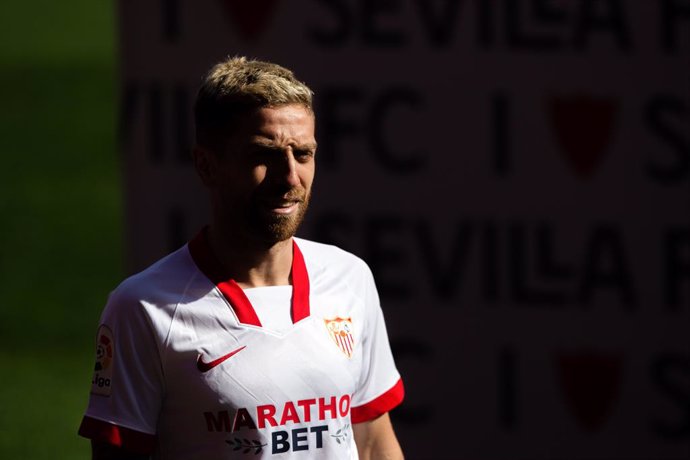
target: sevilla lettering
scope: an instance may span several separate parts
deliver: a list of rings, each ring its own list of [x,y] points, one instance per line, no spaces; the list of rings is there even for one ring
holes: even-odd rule
[[[286,402],[281,406],[270,404],[259,405],[252,411],[246,408],[239,408],[232,418],[229,411],[225,410],[216,412],[203,412],[208,432],[234,432],[244,429],[264,429],[268,427],[279,427],[291,424],[308,423],[315,421],[335,420],[339,418],[345,418],[350,414],[351,400],[350,395],[343,395],[339,397],[333,396]],[[292,445],[302,446],[300,439],[292,439]],[[320,445],[321,432],[317,432],[315,441]],[[288,437],[279,441],[289,444]]]

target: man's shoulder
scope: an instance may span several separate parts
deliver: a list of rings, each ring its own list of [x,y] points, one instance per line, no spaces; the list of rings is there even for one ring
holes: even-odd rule
[[[301,238],[294,238],[304,257],[307,266],[320,272],[337,273],[351,273],[356,272],[369,274],[370,270],[365,261],[356,255],[337,246],[313,241]]]
[[[294,239],[303,254],[307,257],[312,257],[318,260],[325,260],[343,263],[358,264],[364,264],[363,260],[354,254],[334,245],[314,241],[302,238],[295,237]]]
[[[165,302],[180,296],[187,287],[191,278],[196,275],[197,272],[186,245],[165,256],[141,271],[128,277],[117,286],[111,295],[114,299],[143,301],[154,303]]]
[[[187,294],[188,289],[195,277],[194,266],[186,246],[179,249],[164,257],[143,270],[125,279],[111,292],[106,305],[101,316],[101,324],[108,326],[116,335],[124,330],[128,330],[140,332],[145,330],[149,331],[153,330],[155,335],[161,340],[166,336],[178,307]]]

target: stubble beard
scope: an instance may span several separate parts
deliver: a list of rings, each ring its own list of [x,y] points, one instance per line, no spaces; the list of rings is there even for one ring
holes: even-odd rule
[[[269,245],[272,245],[292,238],[296,233],[304,219],[308,208],[311,196],[311,192],[297,191],[290,195],[300,200],[296,211],[291,215],[271,214],[267,215],[258,210],[262,208],[253,208],[249,210],[248,223],[248,230],[252,237],[257,239]]]

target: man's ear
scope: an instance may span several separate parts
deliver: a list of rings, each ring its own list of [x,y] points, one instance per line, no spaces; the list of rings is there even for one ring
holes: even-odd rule
[[[218,162],[215,153],[202,146],[195,145],[192,152],[193,160],[196,171],[205,186],[210,187],[214,185],[216,178]]]

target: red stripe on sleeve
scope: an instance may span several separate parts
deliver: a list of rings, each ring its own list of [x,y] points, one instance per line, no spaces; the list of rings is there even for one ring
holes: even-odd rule
[[[404,386],[400,378],[395,385],[387,391],[375,399],[361,406],[353,407],[351,411],[351,419],[352,423],[359,423],[368,421],[376,418],[392,409],[401,403],[404,398]]]
[[[137,431],[86,416],[83,419],[78,432],[82,436],[97,441],[104,442],[137,454],[150,454],[155,450],[156,444],[156,437],[153,435]]]

